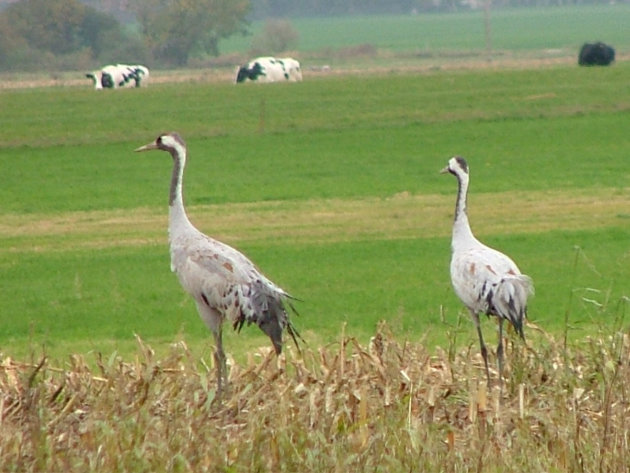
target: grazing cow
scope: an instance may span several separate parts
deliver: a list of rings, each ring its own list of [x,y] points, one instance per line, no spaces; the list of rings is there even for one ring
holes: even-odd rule
[[[603,66],[610,65],[615,59],[615,51],[612,47],[601,42],[595,43],[585,43],[582,47],[579,54],[578,64],[582,66],[586,66],[599,65]]]
[[[292,81],[294,82],[302,80],[302,76],[299,62],[297,60],[290,58],[258,57],[247,64],[238,68],[236,79],[236,83],[240,83],[248,80],[266,83],[282,81]]]
[[[149,76],[149,70],[145,66],[139,65],[131,65],[118,64],[106,66],[99,70],[86,74],[86,77],[93,79],[95,89],[128,87],[139,87],[146,83]]]

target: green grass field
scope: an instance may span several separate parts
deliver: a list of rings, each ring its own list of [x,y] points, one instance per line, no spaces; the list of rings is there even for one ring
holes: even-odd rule
[[[358,45],[371,45],[378,49],[407,55],[421,53],[437,57],[441,54],[468,54],[486,50],[483,10],[433,14],[381,17],[344,17],[325,19],[290,19],[291,24],[299,35],[297,49],[303,56],[318,56],[327,51],[354,47]],[[586,5],[562,7],[518,9],[504,9],[496,8],[491,11],[491,33],[493,49],[500,52],[520,53],[558,49],[576,52],[583,42],[601,40],[612,44],[622,51],[628,51],[630,47],[626,26],[630,20],[630,5],[618,3],[610,5]],[[256,22],[251,25],[252,36],[235,36],[220,42],[221,53],[245,52],[252,47],[252,40],[263,28],[263,22]]]
[[[331,342],[345,322],[348,332],[366,341],[380,320],[388,320],[394,332],[412,340],[426,339],[429,345],[442,344],[463,310],[450,288],[448,271],[451,220],[456,189],[454,178],[437,174],[452,154],[463,154],[470,162],[472,177],[470,208],[472,226],[480,238],[510,254],[536,283],[536,296],[530,304],[530,319],[552,333],[563,333],[568,312],[571,336],[578,337],[616,324],[626,311],[629,282],[630,205],[627,126],[629,119],[628,65],[621,63],[606,69],[559,67],[531,70],[435,72],[417,75],[404,73],[320,78],[284,86],[236,87],[231,84],[155,84],[147,89],[100,93],[73,87],[2,91],[0,157],[2,220],[0,226],[3,303],[0,315],[0,352],[20,358],[42,347],[61,359],[72,352],[134,350],[134,332],[159,347],[181,337],[204,350],[211,350],[209,335],[169,269],[166,223],[170,157],[160,154],[136,155],[132,150],[166,130],[178,130],[187,140],[191,152],[184,190],[192,219],[202,230],[244,251],[274,280],[301,299],[298,326],[312,346]],[[267,341],[252,327],[238,336],[229,333],[226,347],[237,356]],[[474,343],[474,331],[467,321],[461,325],[461,343]]]

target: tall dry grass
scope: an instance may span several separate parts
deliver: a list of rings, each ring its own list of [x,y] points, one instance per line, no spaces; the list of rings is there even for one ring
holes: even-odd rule
[[[222,402],[215,400],[214,370],[192,355],[183,342],[174,345],[169,355],[158,360],[151,348],[139,339],[136,359],[128,363],[115,355],[88,363],[80,357],[72,357],[64,368],[53,367],[44,359],[37,363],[22,363],[6,358],[0,366],[0,463],[2,471],[147,471],[308,472],[387,471],[495,472],[528,471],[625,472],[630,461],[629,439],[630,407],[630,341],[627,333],[618,332],[603,338],[588,338],[572,347],[530,327],[532,341],[527,348],[518,340],[509,343],[505,383],[502,396],[498,388],[487,389],[478,347],[429,351],[423,345],[396,340],[383,325],[366,347],[342,333],[337,344],[316,349],[307,347],[301,356],[290,350],[278,360],[268,349],[252,355],[246,363],[231,365],[230,391]]]

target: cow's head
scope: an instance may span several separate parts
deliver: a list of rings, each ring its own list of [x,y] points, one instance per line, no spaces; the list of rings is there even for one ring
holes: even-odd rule
[[[86,73],[86,77],[92,79],[93,83],[95,89],[102,89],[102,85],[100,79],[100,71],[93,71],[95,72]]]
[[[236,83],[240,83],[246,80],[248,75],[246,66],[242,66],[238,68],[236,79]]]
[[[103,71],[101,78],[101,83],[103,88],[113,88],[115,87],[114,80],[111,74],[104,72]]]
[[[256,61],[251,67],[245,66],[241,66],[238,71],[236,81],[238,83],[245,81],[247,79],[254,81],[260,76],[265,74],[263,67]]]

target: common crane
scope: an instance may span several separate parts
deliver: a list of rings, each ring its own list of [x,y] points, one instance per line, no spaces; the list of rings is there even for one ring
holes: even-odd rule
[[[222,341],[222,323],[227,319],[238,332],[245,323],[255,323],[271,340],[277,354],[281,354],[283,330],[287,330],[298,347],[297,339],[299,335],[290,321],[285,304],[295,311],[289,300],[291,296],[263,275],[247,257],[235,249],[202,233],[190,221],[186,213],[183,201],[183,175],[187,157],[187,147],[180,135],[174,132],[160,135],[155,141],[136,149],[135,151],[161,150],[170,153],[173,159],[173,167],[169,198],[169,237],[171,261],[171,270],[176,273],[182,286],[193,298],[200,316],[213,334],[216,346],[215,355],[218,387],[217,391],[221,396],[223,383],[227,383],[226,362]]]
[[[514,262],[506,255],[481,243],[473,234],[469,224],[467,213],[467,197],[469,182],[469,170],[466,160],[458,155],[450,159],[447,166],[440,172],[453,174],[458,179],[458,190],[452,235],[452,257],[450,267],[451,280],[455,292],[470,312],[477,331],[489,387],[490,385],[490,374],[488,366],[487,349],[484,342],[480,325],[479,315],[483,313],[497,317],[499,326],[497,354],[499,373],[499,383],[502,384],[503,358],[503,321],[508,320],[524,341],[523,323],[526,317],[528,296],[534,292],[533,282],[529,276],[522,274]]]

